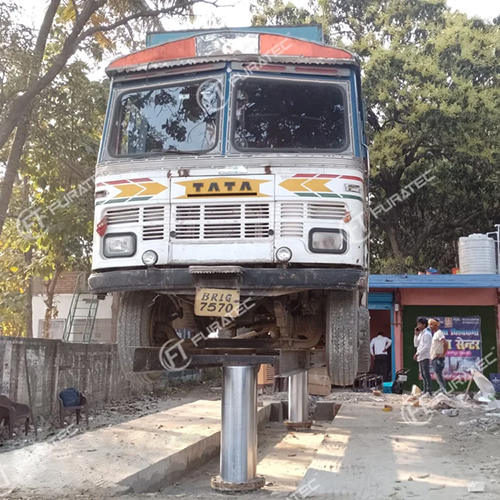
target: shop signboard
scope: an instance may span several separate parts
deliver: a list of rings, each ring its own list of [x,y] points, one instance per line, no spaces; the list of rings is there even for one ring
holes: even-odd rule
[[[435,317],[440,323],[440,328],[444,334],[448,343],[448,349],[445,359],[445,368],[443,373],[446,380],[454,380],[458,381],[469,380],[471,377],[470,370],[475,369],[481,372],[483,367],[482,356],[481,321],[479,316],[470,316],[466,317]]]

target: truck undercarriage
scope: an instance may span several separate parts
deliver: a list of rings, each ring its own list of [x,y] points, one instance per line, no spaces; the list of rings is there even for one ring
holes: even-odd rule
[[[91,276],[90,283],[95,292],[122,291],[119,321],[119,347],[128,372],[146,381],[154,381],[164,369],[174,370],[240,364],[273,364],[279,359],[279,376],[288,376],[310,367],[327,365],[332,381],[335,385],[350,385],[359,370],[367,370],[369,361],[366,310],[360,306],[361,294],[366,285],[364,272],[360,269],[304,268],[245,268],[237,266],[191,266],[190,268],[125,270],[97,273]],[[196,289],[240,290],[239,315],[234,317],[200,316],[195,315],[194,297]],[[189,329],[189,338],[181,339],[177,332]]]

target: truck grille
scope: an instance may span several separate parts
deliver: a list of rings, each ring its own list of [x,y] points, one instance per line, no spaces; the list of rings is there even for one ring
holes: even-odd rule
[[[142,238],[144,241],[157,240],[163,240],[165,237],[165,225],[166,215],[165,217],[166,207],[163,205],[152,205],[148,206],[129,208],[118,208],[108,209],[104,214],[108,219],[108,226],[117,226],[121,225],[128,226],[131,224],[140,224],[142,227]]]
[[[336,220],[343,221],[347,208],[345,204],[336,202],[318,203],[283,202],[278,205],[277,222],[279,236],[283,238],[302,238],[304,235],[304,221],[317,220]]]
[[[174,240],[200,239],[208,240],[269,238],[271,212],[269,203],[251,203],[247,204],[188,205],[182,204],[175,206],[175,233]]]

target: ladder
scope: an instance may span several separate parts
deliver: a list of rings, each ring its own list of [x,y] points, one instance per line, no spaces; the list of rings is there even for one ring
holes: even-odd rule
[[[85,275],[78,275],[74,292],[71,303],[68,317],[65,324],[63,337],[63,341],[68,342],[91,343],[99,302],[99,300],[96,295],[82,291],[81,282]]]

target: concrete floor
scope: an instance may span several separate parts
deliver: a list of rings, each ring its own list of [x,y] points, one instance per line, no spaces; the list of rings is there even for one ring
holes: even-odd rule
[[[405,500],[410,499],[441,500],[500,499],[500,473],[499,432],[484,432],[472,427],[468,423],[486,414],[480,407],[460,411],[460,417],[451,418],[436,412],[414,425],[405,417],[399,397],[393,395],[382,402],[370,402],[370,395],[354,395],[346,392],[342,407],[334,422],[316,425],[308,432],[286,432],[281,423],[269,423],[259,432],[258,474],[266,477],[266,487],[261,491],[244,495],[241,499],[287,498],[298,500],[314,497],[345,500]],[[181,407],[167,417],[161,413],[72,438],[55,446],[51,455],[40,456],[36,445],[15,452],[0,454],[0,497],[3,470],[9,479],[15,478],[19,487],[8,497],[13,499],[60,500],[96,500],[106,498],[117,491],[107,487],[110,481],[120,482],[120,477],[140,476],[140,471],[132,472],[132,465],[152,457],[154,463],[162,462],[169,442],[172,448],[184,446],[191,439],[208,438],[212,429],[218,432],[219,402],[202,402]],[[172,500],[178,498],[207,500],[228,498],[228,494],[221,494],[210,489],[210,478],[219,472],[219,459],[213,458],[187,472],[172,485],[156,493],[125,495],[124,500],[164,499]],[[484,483],[484,492],[476,494],[467,492],[472,480]],[[394,410],[387,413],[382,410],[384,403],[390,403]],[[47,491],[47,485],[58,484],[59,490]],[[74,456],[69,453],[70,448],[78,451]],[[200,450],[192,447],[195,456]]]
[[[468,493],[468,486],[473,481],[484,482],[486,491],[480,494],[481,498],[500,499],[500,484],[498,475],[500,467],[499,441],[497,436],[486,434],[467,435],[459,423],[468,417],[465,411],[463,418],[450,418],[437,411],[418,425],[406,422],[401,404],[394,407],[392,412],[384,412],[380,403],[344,404],[329,428],[315,458],[298,487],[298,491],[309,492],[307,498],[317,496],[346,500],[379,500],[383,499],[402,500],[419,497],[434,500],[458,500],[474,498],[479,494]]]

